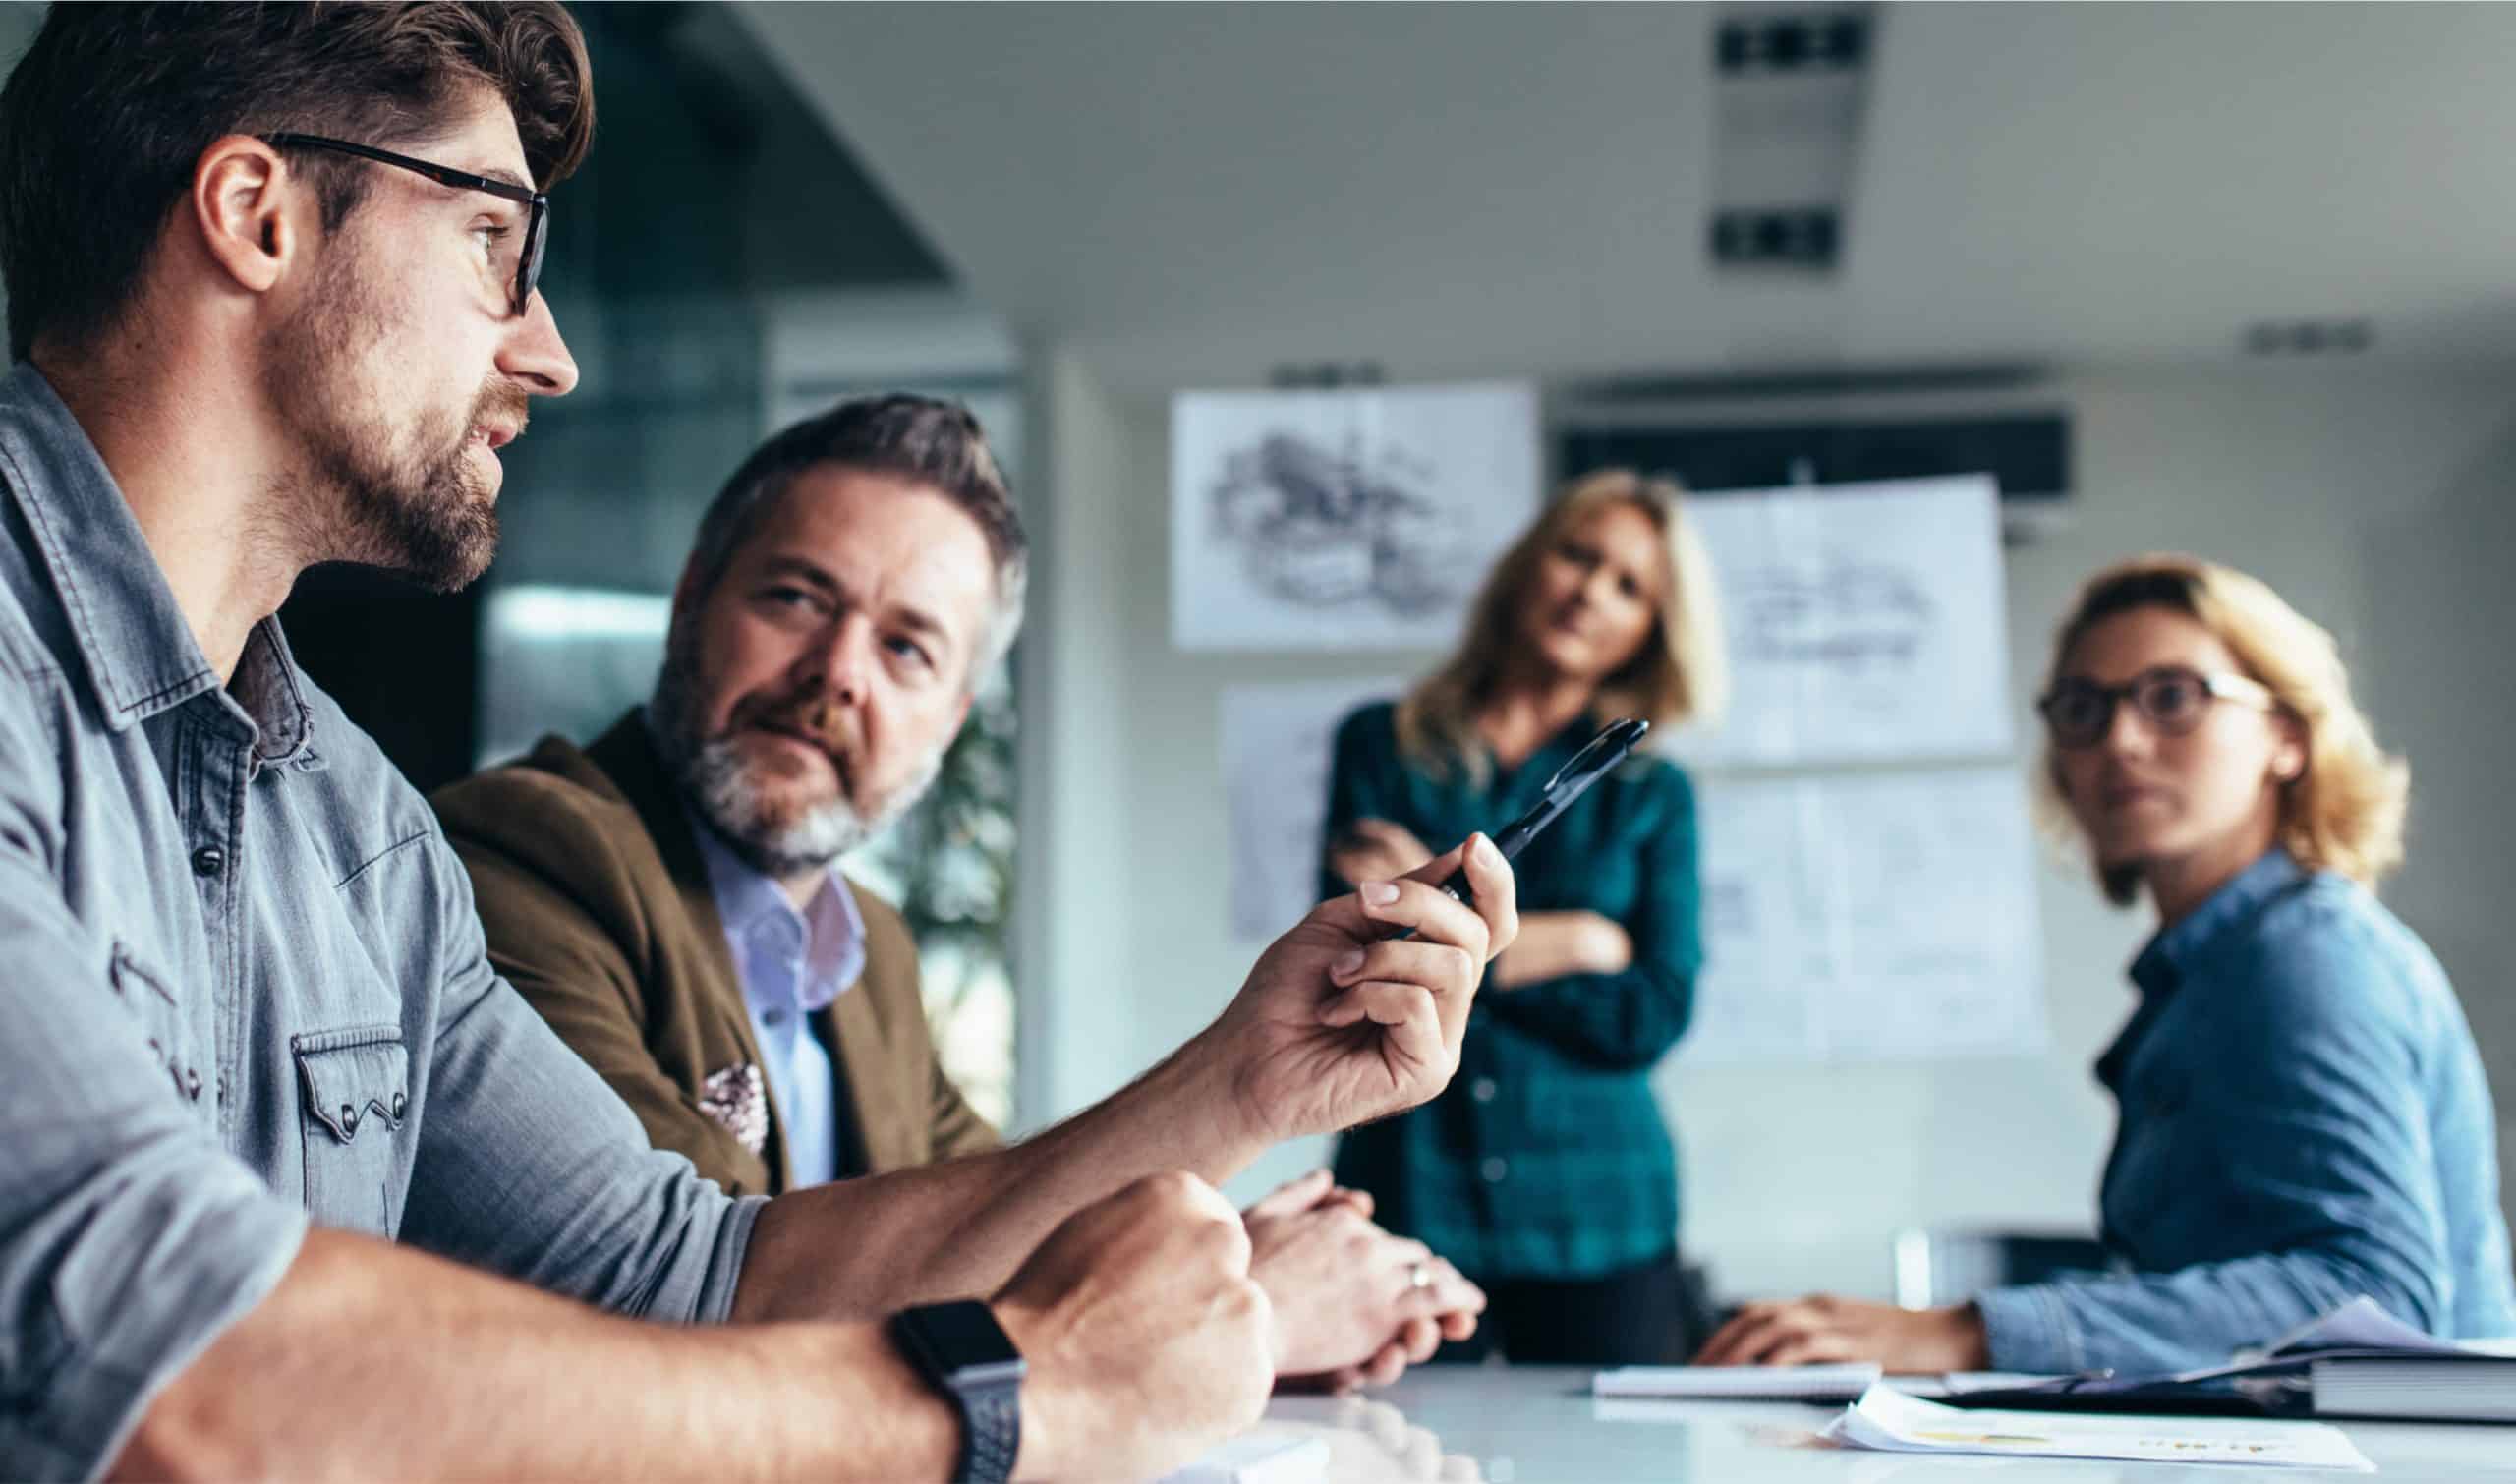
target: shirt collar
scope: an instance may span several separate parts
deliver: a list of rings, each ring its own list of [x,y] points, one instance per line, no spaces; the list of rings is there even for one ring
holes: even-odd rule
[[[2220,939],[2247,924],[2267,901],[2307,876],[2305,869],[2283,848],[2274,846],[2212,893],[2204,902],[2181,921],[2157,934],[2134,962],[2129,974],[2144,996],[2159,997],[2176,989],[2189,966]]]
[[[799,912],[777,882],[742,859],[711,825],[684,801],[683,805],[710,880],[711,889],[741,974],[750,973],[749,942],[764,924],[783,918],[800,924],[804,939],[804,976],[796,995],[806,1012],[823,1009],[860,978],[865,964],[865,932],[861,912],[836,868],[828,870],[806,910]]]
[[[13,492],[70,630],[84,657],[100,714],[109,728],[120,732],[218,686],[216,672],[203,655],[121,491],[81,425],[33,364],[22,363],[0,379],[0,479]],[[229,694],[256,730],[254,765],[286,761],[313,767],[311,716],[297,668],[275,618],[264,618],[249,634]]]

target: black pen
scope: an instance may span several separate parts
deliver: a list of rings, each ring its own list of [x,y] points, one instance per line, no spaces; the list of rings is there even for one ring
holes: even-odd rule
[[[1628,717],[1610,723],[1548,780],[1538,804],[1491,838],[1507,863],[1515,859],[1533,838],[1555,821],[1588,786],[1623,762],[1650,729],[1649,721]],[[1473,905],[1465,866],[1440,884],[1440,888],[1458,901]],[[1391,935],[1393,940],[1412,937],[1413,928]]]

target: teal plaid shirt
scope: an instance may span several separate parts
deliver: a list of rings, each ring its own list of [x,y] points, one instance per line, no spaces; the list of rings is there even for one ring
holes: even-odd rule
[[[1686,774],[1663,757],[1636,757],[1594,785],[1524,851],[1515,866],[1522,913],[1590,909],[1621,923],[1633,941],[1633,963],[1620,974],[1568,976],[1508,991],[1481,990],[1466,1031],[1458,1073],[1443,1095],[1412,1113],[1345,1133],[1335,1160],[1339,1182],[1371,1191],[1388,1227],[1423,1240],[1474,1279],[1588,1280],[1668,1256],[1675,1246],[1679,1213],[1677,1154],[1648,1082],[1650,1070],[1687,1029],[1700,955],[1693,796]],[[1331,839],[1359,817],[1389,819],[1440,849],[1474,831],[1496,832],[1532,806],[1549,777],[1588,740],[1596,725],[1585,719],[1557,734],[1515,770],[1496,770],[1484,787],[1427,776],[1399,757],[1392,705],[1379,702],[1348,715],[1338,731],[1326,823]],[[1351,889],[1322,866],[1323,896]]]

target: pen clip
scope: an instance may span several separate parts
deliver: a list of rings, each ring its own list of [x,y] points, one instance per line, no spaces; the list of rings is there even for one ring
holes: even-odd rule
[[[1624,718],[1610,724],[1551,775],[1541,790],[1538,804],[1492,838],[1507,860],[1515,860],[1521,848],[1572,802],[1589,784],[1622,763],[1651,726],[1640,718]]]
[[[1615,766],[1622,761],[1650,729],[1650,722],[1637,718],[1622,718],[1603,730],[1552,775],[1541,792],[1550,797],[1569,784],[1574,785]]]

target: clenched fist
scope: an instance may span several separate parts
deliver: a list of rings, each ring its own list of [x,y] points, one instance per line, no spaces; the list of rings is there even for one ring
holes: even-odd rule
[[[1141,1478],[1168,1472],[1255,1421],[1264,1407],[1273,1378],[1273,1323],[1268,1299],[1249,1274],[1250,1244],[1238,1213],[1213,1188],[1189,1173],[1151,1175],[1068,1218],[1043,1242],[992,1303],[1027,1363],[1018,1470],[1023,1477]]]

